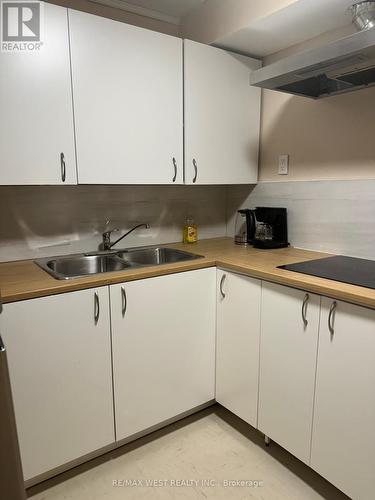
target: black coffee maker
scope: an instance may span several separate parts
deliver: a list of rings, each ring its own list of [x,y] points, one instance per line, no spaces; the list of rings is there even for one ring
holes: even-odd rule
[[[254,210],[246,209],[239,210],[237,215],[236,228],[235,243],[242,245],[252,245],[256,248],[269,249],[283,248],[289,246],[287,224],[287,208],[263,207],[258,207]]]

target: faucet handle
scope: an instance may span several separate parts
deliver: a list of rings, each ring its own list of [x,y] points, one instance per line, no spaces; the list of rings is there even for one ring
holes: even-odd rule
[[[114,232],[118,232],[119,230],[118,228],[114,228],[114,229],[103,232],[103,235],[107,235],[109,236]]]
[[[102,243],[101,248],[106,251],[111,249],[111,234],[114,232],[116,232],[120,230],[116,228],[115,229],[109,230],[102,233]]]

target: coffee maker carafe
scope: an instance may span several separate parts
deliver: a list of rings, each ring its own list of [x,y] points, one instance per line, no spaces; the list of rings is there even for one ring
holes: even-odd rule
[[[256,223],[255,214],[253,210],[247,209],[241,209],[243,210],[238,210],[236,218],[235,237],[235,242],[236,244],[245,246],[249,244],[253,244],[256,228]]]

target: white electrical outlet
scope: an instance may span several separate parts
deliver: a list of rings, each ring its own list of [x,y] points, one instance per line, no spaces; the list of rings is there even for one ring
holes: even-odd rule
[[[280,155],[279,158],[278,174],[281,175],[288,175],[289,167],[289,155]]]

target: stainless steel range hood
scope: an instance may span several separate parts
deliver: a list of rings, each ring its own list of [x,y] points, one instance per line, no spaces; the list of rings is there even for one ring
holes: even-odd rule
[[[288,57],[253,72],[251,78],[251,84],[260,87],[316,99],[351,91],[362,89],[375,84],[375,27],[352,35],[327,45]]]

